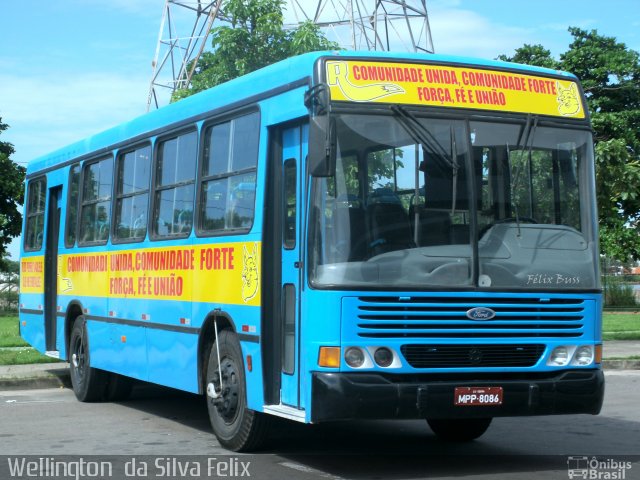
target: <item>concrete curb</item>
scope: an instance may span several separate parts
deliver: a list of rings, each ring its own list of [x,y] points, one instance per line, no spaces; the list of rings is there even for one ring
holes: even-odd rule
[[[602,365],[605,370],[610,369],[616,369],[633,370],[640,369],[640,359],[614,359],[610,360],[604,359]]]
[[[66,363],[53,363],[51,364],[17,365],[2,368],[0,372],[0,390],[34,389],[71,387],[68,364]]]

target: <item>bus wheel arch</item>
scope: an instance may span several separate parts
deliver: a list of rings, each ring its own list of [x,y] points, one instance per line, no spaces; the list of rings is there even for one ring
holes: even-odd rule
[[[216,333],[216,322],[218,333],[224,330],[229,330],[234,333],[237,331],[234,323],[231,317],[225,312],[218,310],[209,313],[205,319],[200,330],[198,345],[198,386],[200,395],[206,393],[206,374],[210,351],[215,341]]]

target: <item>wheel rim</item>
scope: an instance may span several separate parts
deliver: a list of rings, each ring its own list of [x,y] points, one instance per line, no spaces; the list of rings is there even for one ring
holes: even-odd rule
[[[222,359],[220,370],[222,374],[222,382],[220,379],[220,375],[217,368],[212,377],[212,382],[216,390],[220,395],[218,398],[210,400],[222,420],[228,425],[233,423],[237,417],[238,413],[239,397],[239,377],[237,365],[232,358],[226,357]]]

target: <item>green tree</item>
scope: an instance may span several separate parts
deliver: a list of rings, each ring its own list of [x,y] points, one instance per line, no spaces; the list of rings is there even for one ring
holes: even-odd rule
[[[316,25],[309,21],[292,30],[284,30],[282,11],[285,3],[283,0],[230,0],[222,4],[222,16],[229,24],[213,28],[211,33],[213,51],[203,53],[197,63],[196,70],[189,88],[179,90],[173,95],[173,100],[180,99],[292,56],[313,51],[339,49],[338,44],[327,40]]]
[[[513,56],[509,57],[503,54],[498,56],[499,61],[500,60],[523,64],[543,67],[556,69],[559,68],[559,62],[552,58],[550,50],[546,49],[541,45],[532,45],[526,44],[522,47],[518,48]]]
[[[587,31],[579,28],[572,27],[568,30],[574,38],[568,50],[560,55],[559,60],[553,59],[549,51],[541,45],[525,45],[517,50],[513,56],[500,55],[502,60],[561,69],[575,73],[581,80],[591,115],[595,136],[597,196],[601,234],[600,238],[603,251],[609,256],[622,260],[630,258],[640,259],[640,55],[612,37],[600,35],[596,30]]]
[[[19,262],[10,260],[7,253],[0,260],[0,313],[5,313],[9,312],[17,314],[19,298],[19,270],[20,272]]]
[[[0,171],[2,174],[0,177],[0,259],[4,258],[6,249],[12,238],[19,236],[21,232],[22,220],[22,216],[17,207],[23,203],[24,195],[24,188],[25,168],[14,163],[9,157],[16,151],[11,143],[0,141]],[[0,117],[0,134],[8,128],[7,124],[2,123],[2,119]]]

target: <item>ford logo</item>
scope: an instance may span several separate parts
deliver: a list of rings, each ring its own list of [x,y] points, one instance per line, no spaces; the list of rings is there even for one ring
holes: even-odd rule
[[[476,321],[485,321],[493,319],[497,313],[490,308],[480,307],[470,309],[466,312],[466,316],[470,319]]]

